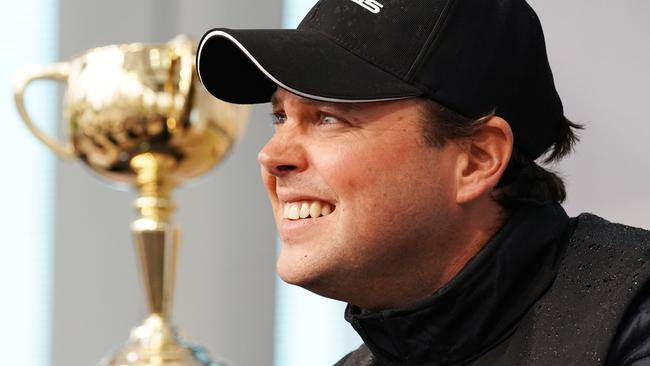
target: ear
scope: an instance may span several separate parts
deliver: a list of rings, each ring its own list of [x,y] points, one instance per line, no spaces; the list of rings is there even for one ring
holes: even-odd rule
[[[504,172],[512,154],[513,144],[513,135],[509,124],[501,117],[493,116],[469,139],[464,147],[464,155],[458,166],[457,179],[456,202],[460,204],[470,203],[490,193],[497,184]]]

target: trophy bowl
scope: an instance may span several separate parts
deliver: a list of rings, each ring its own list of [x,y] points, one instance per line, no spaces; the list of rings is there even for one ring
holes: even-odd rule
[[[79,158],[95,172],[113,182],[120,182],[137,185],[137,168],[133,166],[135,157],[147,152],[164,156],[169,160],[165,179],[171,182],[179,183],[207,172],[219,162],[242,133],[248,116],[247,107],[223,102],[213,97],[200,85],[195,70],[194,43],[186,37],[180,36],[166,44],[152,45],[138,43],[108,46],[91,49],[69,62],[26,68],[19,76],[14,86],[18,111],[30,130],[47,145],[64,158]],[[40,131],[32,121],[24,106],[23,95],[27,84],[38,79],[52,79],[66,82],[64,101],[64,118],[67,122],[68,143],[60,144]]]
[[[199,82],[195,69],[195,44],[185,36],[180,36],[165,44],[151,45],[138,43],[106,46],[92,49],[68,62],[25,68],[14,80],[14,93],[17,109],[23,121],[35,136],[63,158],[80,160],[93,171],[110,182],[135,188],[140,193],[134,204],[141,215],[131,224],[136,251],[150,313],[141,325],[133,329],[128,343],[100,361],[103,366],[217,366],[225,363],[212,361],[202,347],[192,345],[178,338],[171,319],[179,238],[178,227],[170,219],[175,207],[170,193],[178,184],[207,172],[220,162],[243,132],[248,116],[248,107],[226,103],[211,96]],[[24,91],[31,82],[40,79],[56,80],[66,84],[63,105],[64,117],[68,138],[62,143],[42,132],[32,120],[25,107]]]

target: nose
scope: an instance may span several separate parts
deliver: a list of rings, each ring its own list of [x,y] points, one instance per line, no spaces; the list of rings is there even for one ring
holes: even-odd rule
[[[265,172],[276,177],[282,177],[292,173],[300,172],[306,169],[307,165],[306,151],[299,135],[299,134],[289,131],[284,130],[282,131],[277,131],[261,150],[258,155],[258,160]]]

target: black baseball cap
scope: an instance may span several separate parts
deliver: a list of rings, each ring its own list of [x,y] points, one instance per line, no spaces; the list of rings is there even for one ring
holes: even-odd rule
[[[539,157],[555,142],[565,123],[562,104],[555,87],[547,57],[543,32],[537,15],[524,0],[319,0],[295,30],[272,29],[238,30],[219,28],[208,31],[201,39],[197,53],[197,70],[202,83],[212,95],[227,102],[249,104],[268,102],[278,86],[307,98],[331,102],[370,102],[420,96],[431,99],[466,117],[478,118],[494,112],[508,121],[514,131],[515,147],[532,159]]]

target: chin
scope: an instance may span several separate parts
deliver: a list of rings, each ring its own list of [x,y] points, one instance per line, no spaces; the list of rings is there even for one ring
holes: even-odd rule
[[[285,259],[281,253],[276,266],[276,270],[279,277],[286,283],[306,288],[311,284],[318,281],[318,275],[307,263]]]
[[[311,263],[307,261],[302,257],[295,260],[282,255],[278,259],[276,268],[277,274],[285,283],[301,287],[307,290],[323,296],[332,297],[334,290],[338,287],[331,274],[326,271],[316,263]]]

